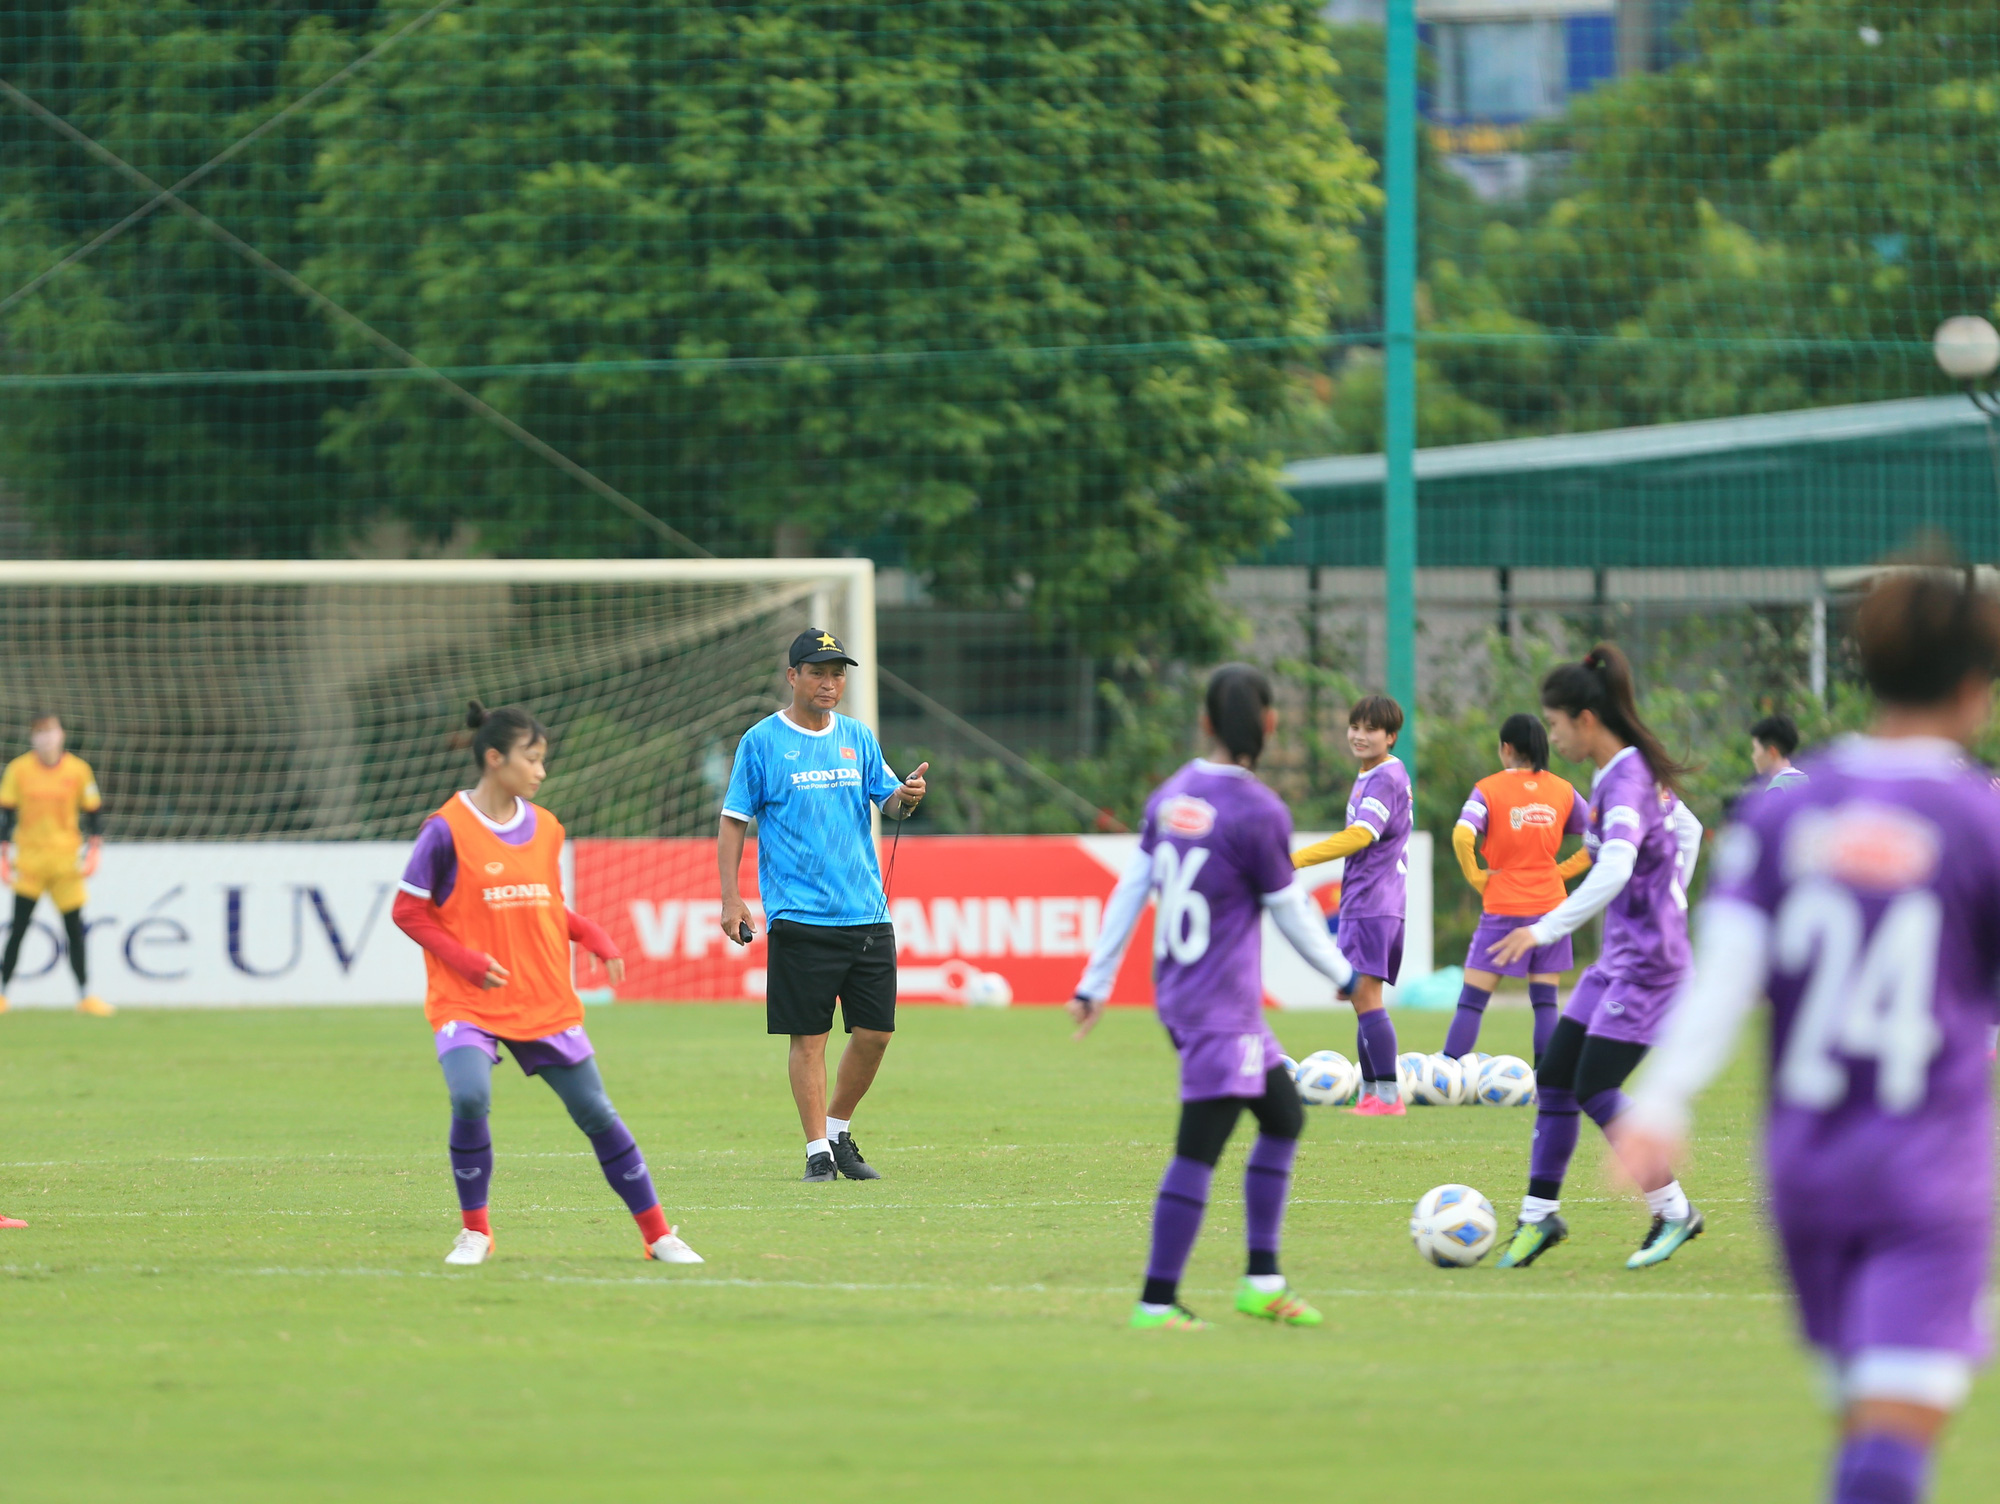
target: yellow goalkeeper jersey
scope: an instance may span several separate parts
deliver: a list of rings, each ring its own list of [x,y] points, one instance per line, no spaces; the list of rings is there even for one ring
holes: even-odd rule
[[[82,842],[78,813],[100,809],[102,801],[92,770],[81,758],[67,752],[52,768],[31,752],[13,759],[0,777],[0,806],[19,811],[14,837],[21,863],[41,865],[54,861],[74,862]]]

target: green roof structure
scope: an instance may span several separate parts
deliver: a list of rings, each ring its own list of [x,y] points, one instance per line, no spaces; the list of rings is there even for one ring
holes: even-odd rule
[[[1906,400],[1418,450],[1415,462],[1418,496],[1418,561],[1425,567],[1837,567],[1869,564],[1928,534],[1944,535],[1967,560],[2000,561],[2000,470],[1988,421],[1962,396]],[[1360,566],[1381,564],[1383,456],[1374,454],[1303,460],[1287,466],[1281,482],[1299,504],[1289,538],[1262,557],[1263,564]]]

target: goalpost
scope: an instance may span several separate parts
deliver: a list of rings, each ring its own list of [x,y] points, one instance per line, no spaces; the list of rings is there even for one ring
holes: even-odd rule
[[[566,882],[572,906],[603,918],[635,964],[656,953],[721,962],[727,948],[700,894],[716,892],[714,833],[736,743],[749,726],[785,703],[785,648],[809,624],[838,633],[855,658],[843,711],[872,726],[877,717],[874,571],[867,559],[678,561],[0,562],[0,747],[24,752],[31,718],[52,711],[64,720],[72,749],[93,765],[106,798],[107,850],[85,906],[92,985],[119,1004],[413,1002],[423,995],[422,959],[387,914],[420,821],[474,777],[463,727],[467,699],[526,706],[552,728],[548,778],[539,797],[567,827]],[[32,924],[8,1000],[30,1007],[73,1003],[62,926],[44,904]],[[602,990],[603,969],[580,960],[578,985]],[[736,973],[761,964],[761,951],[735,954]]]
[[[164,562],[12,561],[0,564],[0,722],[8,746],[25,749],[28,719],[47,710],[63,716],[74,748],[98,768],[118,841],[409,840],[419,819],[465,780],[466,753],[452,742],[469,698],[526,705],[554,728],[547,798],[576,837],[711,835],[735,739],[781,702],[784,647],[808,623],[839,632],[858,662],[842,709],[872,727],[877,718],[873,563],[859,559]]]

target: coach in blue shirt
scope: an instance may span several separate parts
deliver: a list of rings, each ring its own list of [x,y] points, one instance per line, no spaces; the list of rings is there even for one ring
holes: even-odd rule
[[[721,817],[718,844],[724,934],[734,943],[747,943],[755,925],[740,892],[739,875],[747,827],[754,818],[759,826],[758,877],[768,935],[767,1032],[790,1035],[789,1076],[807,1142],[807,1182],[881,1178],[862,1156],[849,1128],[851,1119],[879,1069],[895,1025],[896,951],[872,830],[871,805],[896,820],[909,817],[925,794],[927,762],[899,781],[868,726],[836,712],[853,660],[832,633],[808,628],[791,643],[788,672],[792,703],[753,726],[739,743]],[[828,1103],[825,1056],[836,997],[851,1041],[841,1057],[832,1100]]]

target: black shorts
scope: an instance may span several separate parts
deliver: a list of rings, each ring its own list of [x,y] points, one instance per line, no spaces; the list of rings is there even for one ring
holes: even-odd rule
[[[836,996],[840,1002],[845,1030],[850,1033],[857,1027],[885,1032],[894,1031],[897,982],[896,950],[893,926],[887,923],[853,926],[821,926],[780,918],[769,927],[767,986],[767,1025],[769,1034],[816,1035],[830,1033]]]

